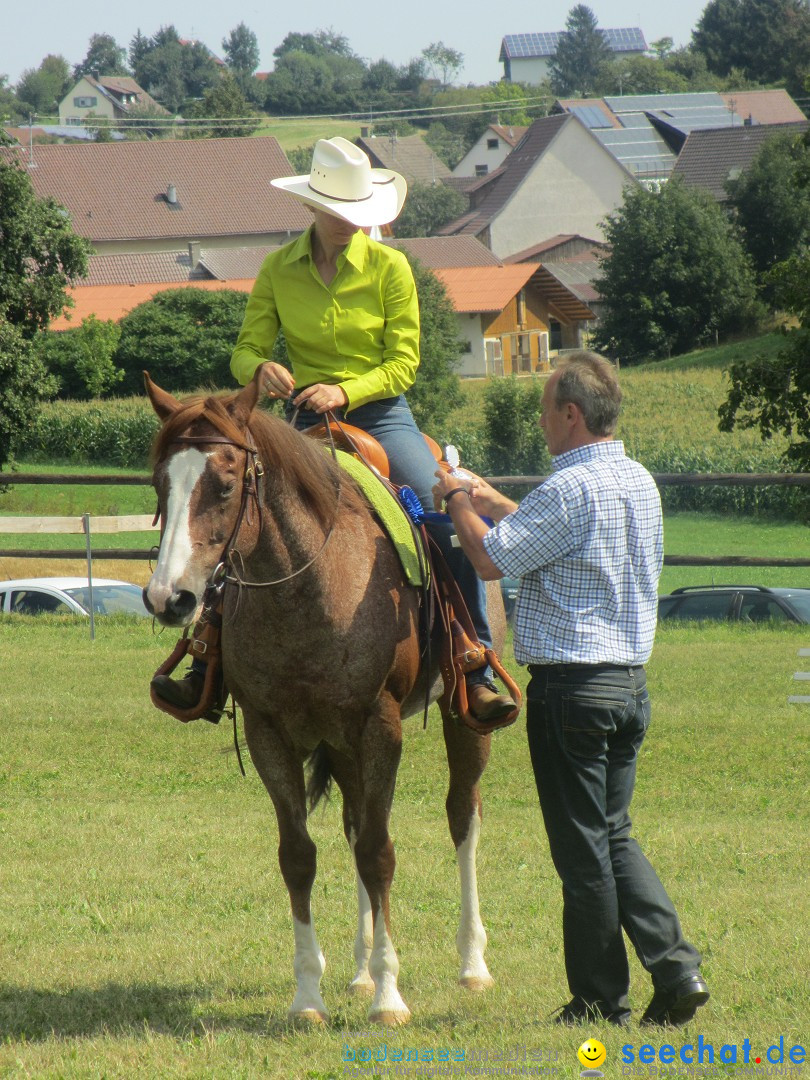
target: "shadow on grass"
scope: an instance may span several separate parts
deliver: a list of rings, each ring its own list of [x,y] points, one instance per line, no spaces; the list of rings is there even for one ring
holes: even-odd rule
[[[0,1041],[23,1040],[30,1043],[58,1037],[90,1037],[101,1034],[139,1036],[147,1033],[167,1035],[181,1039],[204,1035],[212,1030],[233,1030],[277,1038],[289,1033],[291,1025],[267,1012],[232,1015],[211,1004],[212,992],[206,989],[145,983],[132,985],[112,983],[96,988],[49,989],[23,988],[0,983]]]

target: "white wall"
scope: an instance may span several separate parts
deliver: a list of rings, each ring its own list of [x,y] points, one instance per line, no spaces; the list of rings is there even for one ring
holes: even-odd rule
[[[624,185],[637,183],[581,124],[572,119],[563,129],[498,216],[490,224],[491,248],[501,259],[558,234],[578,234],[602,241],[605,236],[602,223],[607,214],[622,204]]]
[[[486,360],[484,342],[480,315],[475,313],[456,313],[459,337],[464,341],[470,343],[471,351],[463,353],[461,357],[461,363],[456,372],[463,377],[482,377],[486,375]]]

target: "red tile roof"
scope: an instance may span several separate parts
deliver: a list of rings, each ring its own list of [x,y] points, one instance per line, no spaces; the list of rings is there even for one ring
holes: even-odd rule
[[[442,282],[457,313],[501,312],[538,269],[536,264],[523,263],[512,266],[491,266],[438,268],[433,271]]]
[[[94,313],[98,319],[117,321],[138,305],[150,299],[159,292],[174,288],[192,287],[215,291],[227,288],[250,293],[254,283],[253,279],[224,282],[214,281],[171,282],[129,285],[80,286],[66,290],[74,298],[74,306],[50,323],[50,330],[63,330],[79,326],[83,319]]]
[[[474,237],[465,235],[445,237],[413,238],[393,239],[385,242],[389,245],[409,253],[430,269],[484,266],[499,266],[503,261]]]
[[[75,230],[92,241],[189,239],[198,236],[239,236],[302,232],[313,220],[303,204],[270,186],[270,180],[293,172],[275,137],[254,137],[37,146],[36,167],[28,171],[38,196],[50,196],[69,210]],[[169,183],[176,186],[177,204],[169,205],[166,196]]]
[[[799,122],[805,119],[804,114],[785,89],[765,89],[752,91],[725,92],[720,95],[728,107],[744,120],[751,116],[756,124],[775,124]]]
[[[450,170],[445,164],[419,135],[397,137],[393,144],[387,136],[371,137],[361,137],[355,140],[356,144],[366,152],[375,167],[381,167],[399,172],[408,182],[433,183],[451,175]]]

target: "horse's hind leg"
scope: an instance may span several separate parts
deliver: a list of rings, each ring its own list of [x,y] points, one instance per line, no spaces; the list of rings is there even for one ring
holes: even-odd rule
[[[450,832],[456,850],[461,889],[461,911],[456,943],[460,958],[459,983],[470,989],[479,990],[494,984],[484,959],[487,937],[480,915],[477,879],[476,856],[481,823],[481,802],[479,781],[489,757],[491,736],[482,737],[444,717],[443,726],[450,776],[446,807]]]
[[[374,992],[374,983],[369,971],[369,964],[373,943],[373,919],[370,899],[357,867],[355,848],[359,830],[361,813],[360,802],[360,786],[356,759],[329,749],[330,770],[342,794],[344,834],[351,849],[355,867],[358,913],[357,928],[354,946],[355,973],[349,985],[350,992],[360,994]]]
[[[397,984],[399,964],[390,935],[389,895],[395,864],[394,851],[388,828],[397,770],[401,753],[401,723],[398,705],[391,699],[380,703],[378,713],[370,716],[364,729],[359,750],[359,770],[363,785],[359,793],[359,826],[354,848],[357,870],[369,899],[373,924],[372,945],[368,969],[374,984],[374,997],[368,1013],[371,1022],[387,1025],[405,1024],[410,1017],[410,1011],[400,995]]]
[[[245,711],[245,733],[252,760],[274,804],[279,828],[279,864],[290,898],[293,920],[295,947],[294,966],[296,992],[288,1013],[289,1019],[320,1023],[328,1020],[328,1013],[320,992],[320,983],[325,967],[325,961],[317,940],[311,913],[310,900],[316,869],[316,848],[307,831],[305,787],[303,764],[298,755],[265,724]]]

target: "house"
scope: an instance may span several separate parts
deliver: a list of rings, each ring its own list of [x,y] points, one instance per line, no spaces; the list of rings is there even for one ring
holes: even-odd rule
[[[622,204],[625,186],[636,183],[635,178],[602,144],[577,116],[570,114],[560,114],[537,119],[500,168],[474,184],[469,193],[470,207],[468,212],[439,230],[440,235],[474,235],[502,259],[551,236],[563,233],[588,236],[600,241],[604,239],[603,222],[606,216]]]
[[[504,66],[504,80],[536,86],[548,77],[550,64],[556,53],[561,36],[565,31],[505,35],[502,41],[499,60]],[[600,29],[612,52],[618,57],[644,56],[647,46],[642,30],[637,28]]]
[[[451,176],[451,171],[419,135],[397,136],[395,133],[389,136],[361,136],[354,141],[367,154],[373,167],[393,170],[401,174],[408,183],[433,184]]]
[[[452,171],[453,177],[484,177],[499,167],[527,131],[526,126],[507,126],[493,123],[489,125],[479,138]]]
[[[131,116],[133,110],[147,110],[153,114],[169,116],[169,112],[136,83],[134,79],[123,76],[101,76],[86,74],[81,76],[77,82],[59,103],[59,120],[61,126],[82,125],[87,116],[104,117],[113,121]]]
[[[727,199],[726,182],[738,178],[750,165],[766,140],[778,134],[791,133],[799,135],[807,130],[810,123],[804,119],[797,123],[748,126],[711,130],[698,130],[689,134],[678,157],[672,175],[680,177],[686,185],[708,189],[719,202]]]
[[[575,311],[570,305],[571,296],[588,307],[598,322],[603,304],[602,299],[594,283],[601,275],[601,257],[607,250],[606,245],[581,236],[560,235],[547,240],[508,257],[504,262],[537,262],[541,264],[536,276],[538,283],[542,282],[548,296],[562,316]],[[556,327],[551,327],[553,340]]]
[[[552,107],[552,114],[564,112],[576,115],[594,134],[611,154],[643,183],[654,189],[667,180],[690,133],[702,130],[792,122],[805,118],[785,90],[765,90],[723,94],[712,92],[612,96],[599,99],[559,99]]]
[[[138,305],[167,289],[194,287],[208,290],[229,289],[250,292],[263,262],[274,246],[204,249],[199,242],[191,241],[185,249],[137,254],[95,254],[90,256],[87,277],[67,290],[74,304],[49,325],[51,330],[62,330],[77,326],[91,314],[100,319],[117,321]]]
[[[130,254],[185,249],[190,241],[197,241],[205,248],[253,247],[280,244],[304,231],[313,219],[303,204],[272,187],[269,180],[294,172],[275,138],[269,137],[192,140],[164,140],[68,145],[42,145],[35,148],[35,167],[28,172],[38,196],[51,197],[68,209],[75,231],[89,239],[98,254]],[[16,149],[25,164],[27,151]]]
[[[495,375],[528,374],[549,369],[550,360],[561,348],[575,348],[581,345],[583,332],[594,318],[593,310],[573,293],[541,273],[542,268],[532,263],[506,265],[472,236],[459,235],[421,239],[398,239],[387,242],[413,255],[434,272],[444,285],[456,313],[459,335],[465,346],[459,372],[462,377],[482,377]]]

